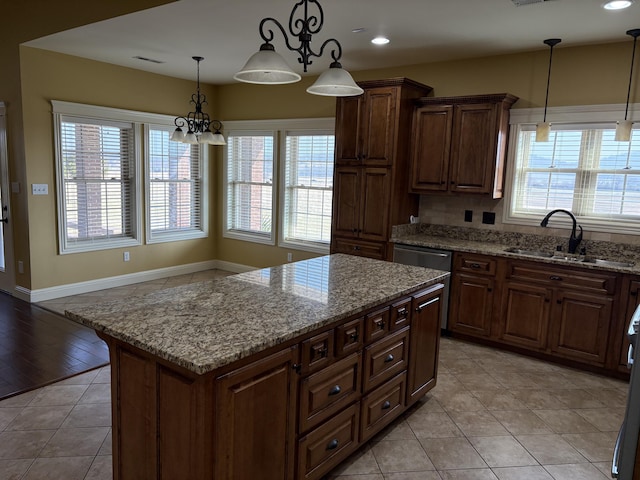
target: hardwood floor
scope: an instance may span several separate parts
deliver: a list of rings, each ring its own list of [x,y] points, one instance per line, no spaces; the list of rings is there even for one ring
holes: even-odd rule
[[[5,398],[108,364],[109,360],[106,344],[96,336],[95,332],[60,315],[4,294],[0,293],[0,399]]]

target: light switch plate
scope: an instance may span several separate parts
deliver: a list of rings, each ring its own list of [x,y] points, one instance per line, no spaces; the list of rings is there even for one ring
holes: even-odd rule
[[[48,184],[32,184],[32,194],[35,195],[48,195]]]

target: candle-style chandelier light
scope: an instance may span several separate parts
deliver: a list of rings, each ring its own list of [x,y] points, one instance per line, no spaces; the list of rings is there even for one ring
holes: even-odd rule
[[[364,92],[355,82],[349,73],[343,69],[340,60],[342,53],[342,48],[338,40],[331,38],[323,42],[317,52],[312,49],[312,36],[320,32],[324,22],[324,16],[322,8],[317,0],[299,0],[295,4],[291,12],[288,25],[289,32],[292,37],[297,37],[299,45],[295,46],[291,44],[289,37],[282,24],[272,17],[265,18],[260,22],[259,29],[260,35],[264,41],[258,52],[251,56],[243,68],[233,77],[238,81],[257,84],[280,84],[293,83],[300,80],[301,76],[290,68],[282,56],[277,53],[272,43],[274,36],[274,31],[269,28],[265,28],[265,23],[272,23],[281,31],[288,49],[298,53],[298,62],[302,64],[305,73],[309,65],[313,63],[312,57],[321,57],[329,44],[333,44],[330,54],[333,60],[329,69],[320,75],[314,84],[307,88],[308,93],[327,96],[350,96],[359,95]],[[309,12],[313,7],[313,13]]]
[[[202,110],[203,105],[207,104],[206,96],[200,93],[199,72],[199,64],[205,58],[198,56],[191,57],[197,62],[197,93],[193,94],[190,103],[195,104],[195,111],[189,113],[185,116],[176,117],[174,121],[176,129],[171,135],[170,140],[189,144],[197,144],[226,145],[226,142],[221,132],[222,124],[219,120],[211,120],[209,115]],[[186,126],[187,132],[182,131]],[[211,131],[212,126],[214,131]]]

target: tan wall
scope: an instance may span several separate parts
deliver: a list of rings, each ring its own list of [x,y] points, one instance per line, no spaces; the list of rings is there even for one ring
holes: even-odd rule
[[[367,80],[397,77],[407,77],[434,87],[433,96],[467,95],[509,92],[520,98],[513,108],[544,107],[548,69],[549,49],[542,45],[540,50],[518,54],[417,65],[359,72],[351,72],[356,80]],[[548,106],[608,104],[624,103],[626,98],[632,42],[580,47],[555,47]],[[219,117],[225,120],[317,117],[335,115],[333,100],[306,94],[305,89],[314,79],[305,78],[298,84],[273,87],[237,84],[220,87]],[[473,198],[455,198],[422,196],[420,215],[425,222],[463,224],[461,214],[466,208],[475,210],[475,226],[479,226],[482,210],[497,212],[497,224],[487,228],[525,230],[530,229],[501,224],[502,201]],[[218,258],[234,262],[263,266],[281,263],[286,260],[286,250],[222,238],[218,232],[216,253]],[[637,74],[631,101],[640,102],[640,84]],[[614,241],[629,241],[628,236],[609,236]],[[219,213],[222,206],[222,194],[217,197]],[[603,234],[593,234],[592,238],[605,239]]]
[[[21,60],[24,122],[30,127],[25,131],[26,178],[23,188],[27,190],[28,202],[32,289],[36,289],[118,275],[215,259],[213,234],[209,238],[114,249],[93,252],[58,255],[57,242],[54,147],[51,99],[146,112],[174,115],[187,113],[191,107],[189,100],[195,89],[195,81],[182,80],[27,47],[21,47]],[[34,196],[29,193],[31,183],[47,183],[50,188],[49,196]],[[211,182],[209,202],[215,202],[216,183]],[[203,91],[210,99],[214,98],[214,87],[204,86]],[[123,250],[131,252],[131,262],[123,262]],[[216,224],[215,209],[211,209],[210,228]],[[208,107],[214,109],[216,104],[212,99]]]

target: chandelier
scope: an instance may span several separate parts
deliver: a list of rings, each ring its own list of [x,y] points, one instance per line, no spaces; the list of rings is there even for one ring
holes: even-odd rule
[[[307,88],[308,93],[327,96],[350,96],[359,95],[364,92],[355,82],[349,73],[343,69],[340,60],[342,53],[342,48],[338,40],[331,38],[324,41],[317,52],[312,49],[312,36],[320,32],[324,22],[324,16],[322,8],[317,0],[300,0],[295,3],[289,18],[288,27],[290,37],[297,37],[299,45],[292,45],[285,29],[279,21],[271,17],[264,18],[260,23],[259,28],[260,35],[264,41],[258,52],[251,56],[243,68],[233,77],[238,81],[257,84],[282,84],[293,83],[301,80],[301,76],[290,68],[282,56],[277,53],[272,43],[275,32],[264,24],[273,23],[283,35],[286,47],[298,54],[298,62],[303,65],[303,69],[306,73],[308,66],[313,63],[312,57],[321,57],[328,45],[332,44],[330,55],[333,60],[328,69],[320,75],[314,84]]]
[[[192,95],[190,103],[195,104],[195,111],[189,113],[185,116],[176,117],[174,121],[176,129],[171,135],[170,140],[189,144],[199,144],[226,145],[226,142],[221,132],[222,124],[219,120],[211,120],[208,114],[202,111],[203,105],[207,104],[206,96],[200,93],[199,70],[199,64],[205,58],[198,56],[191,57],[197,62],[197,93]],[[187,134],[184,133],[182,127],[187,127]],[[213,126],[214,132],[210,131]]]

